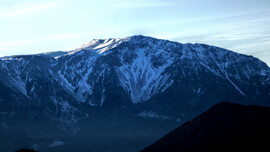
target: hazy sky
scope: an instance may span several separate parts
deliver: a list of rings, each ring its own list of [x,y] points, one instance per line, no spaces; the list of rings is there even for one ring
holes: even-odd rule
[[[204,43],[218,46],[238,52],[252,55],[261,59],[270,65],[270,0],[0,0],[0,56],[19,54],[29,54],[43,52],[74,49],[93,39],[104,38],[121,38],[132,35],[141,34],[176,41],[183,43]]]

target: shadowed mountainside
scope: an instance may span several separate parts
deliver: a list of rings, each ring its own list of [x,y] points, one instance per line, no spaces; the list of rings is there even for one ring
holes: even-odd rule
[[[268,140],[270,133],[269,129],[270,125],[270,108],[265,107],[253,106],[246,106],[224,102],[214,106],[204,113],[197,117],[191,121],[187,122],[163,137],[153,144],[141,151],[142,152],[175,152],[216,151],[233,151],[238,150],[242,151],[246,150],[263,151],[269,151]]]

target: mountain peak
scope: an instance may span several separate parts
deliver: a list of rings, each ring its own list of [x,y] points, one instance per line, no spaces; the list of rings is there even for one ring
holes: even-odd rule
[[[157,40],[158,39],[149,36],[139,35],[132,35],[134,36],[130,36],[123,38],[116,38],[98,39],[94,39],[78,48],[67,52],[68,53],[64,53],[61,55],[69,55],[73,54],[77,52],[83,51],[85,50],[95,52],[99,54],[102,54],[109,50],[114,48],[118,46],[124,42],[139,43],[140,43],[144,40],[149,40],[153,39]],[[62,56],[57,56],[57,58],[61,57]]]
[[[101,54],[108,50],[113,48],[117,46],[123,42],[126,41],[127,38],[110,38],[106,39],[94,39],[92,40],[88,43],[84,44],[79,48],[72,51],[71,52],[72,55],[75,51],[76,52],[83,50],[91,50],[97,52],[99,54]]]
[[[115,38],[99,39],[94,39],[89,42],[90,43],[83,44],[80,48],[80,49],[84,49],[91,50],[89,49],[95,50],[99,50],[107,47],[111,48],[109,49],[113,48],[118,45],[126,41],[141,41],[147,39],[155,39],[155,38],[147,36],[141,35],[132,35],[134,36],[130,36],[123,38]],[[99,53],[103,53],[104,51],[103,49],[102,51],[98,51]]]

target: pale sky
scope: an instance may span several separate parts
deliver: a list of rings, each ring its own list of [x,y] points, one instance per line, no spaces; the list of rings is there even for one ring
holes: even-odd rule
[[[123,38],[128,36],[141,34],[154,37],[176,41],[183,43],[203,43],[217,46],[257,57],[270,65],[270,0],[0,0],[0,56],[24,54],[30,54],[53,51],[65,50],[69,50],[77,48],[93,39],[106,38]]]

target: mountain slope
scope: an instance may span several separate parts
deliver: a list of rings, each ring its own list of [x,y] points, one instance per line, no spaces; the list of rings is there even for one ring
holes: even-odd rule
[[[183,44],[139,35],[120,39],[94,40],[75,50],[65,53],[61,52],[41,54],[35,55],[17,56],[1,58],[0,62],[1,78],[0,80],[2,88],[8,88],[13,90],[6,94],[1,94],[0,100],[7,101],[11,104],[26,104],[30,103],[40,108],[45,109],[45,113],[55,116],[65,123],[71,123],[88,115],[80,107],[95,107],[119,105],[127,105],[139,103],[145,103],[147,108],[144,109],[156,112],[163,111],[166,116],[171,112],[175,112],[169,117],[173,117],[182,119],[180,115],[187,115],[192,111],[190,115],[194,115],[194,111],[201,112],[218,101],[227,100],[234,102],[240,102],[244,104],[252,104],[269,105],[270,93],[270,69],[265,63],[253,57],[240,54],[224,49],[212,46],[201,44]]]
[[[187,122],[160,139],[158,141],[142,150],[142,152],[161,152],[166,151],[166,152],[209,151],[230,151],[237,150],[268,151],[269,149],[268,144],[266,139],[269,137],[270,133],[269,129],[270,125],[270,108],[261,107],[257,106],[244,106],[236,104],[225,102],[216,105],[205,112],[191,121]]]
[[[32,137],[36,134],[41,138],[54,137],[55,132],[62,132],[73,135],[95,134],[96,128],[103,128],[110,132],[109,125],[122,126],[126,122],[128,138],[132,133],[132,126],[140,124],[139,130],[145,126],[149,127],[149,141],[144,142],[148,144],[179,124],[191,119],[220,101],[229,101],[243,104],[270,105],[270,69],[265,63],[254,57],[241,54],[217,47],[203,44],[185,44],[138,35],[119,39],[93,40],[77,49],[65,52],[61,51],[34,55],[28,55],[5,57],[0,58],[0,129],[0,133],[11,137],[10,133],[20,132],[25,133],[22,137]],[[156,128],[155,133],[151,132],[151,124],[155,122],[161,125],[160,121],[165,123]],[[54,129],[47,127],[39,127],[37,122],[44,122],[44,124],[53,124]],[[23,126],[25,120],[29,121],[29,126]],[[64,133],[60,135],[67,136]],[[115,130],[119,131],[116,126]]]

